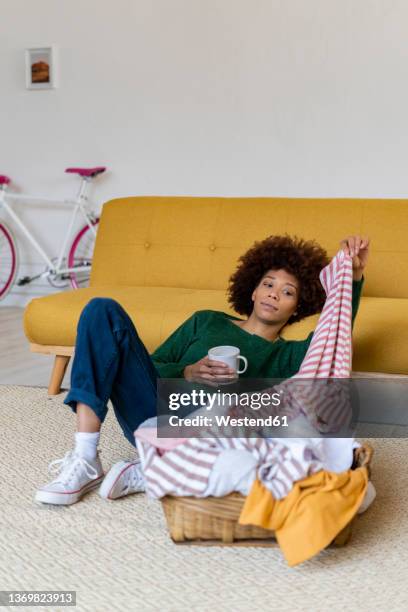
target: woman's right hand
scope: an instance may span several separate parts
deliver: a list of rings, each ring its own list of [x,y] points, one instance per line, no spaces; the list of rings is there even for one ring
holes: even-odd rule
[[[183,373],[186,380],[190,382],[196,382],[216,385],[218,381],[228,379],[234,379],[237,375],[235,371],[226,364],[216,360],[212,360],[207,356],[193,364],[186,366]]]

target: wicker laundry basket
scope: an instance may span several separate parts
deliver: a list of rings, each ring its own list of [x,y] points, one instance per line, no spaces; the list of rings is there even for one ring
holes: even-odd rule
[[[224,497],[210,497],[202,498],[165,496],[161,501],[171,538],[177,543],[205,544],[253,546],[259,546],[274,545],[276,542],[273,531],[250,525],[239,525],[238,519],[246,497],[238,493],[232,493]],[[366,443],[354,451],[354,460],[352,468],[367,467],[370,476],[370,465],[373,453],[372,447]],[[336,537],[332,543],[337,546],[342,546],[347,543],[351,535],[351,521]]]

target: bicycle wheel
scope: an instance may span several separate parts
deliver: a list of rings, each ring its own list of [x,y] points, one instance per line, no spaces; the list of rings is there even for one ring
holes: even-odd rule
[[[77,234],[71,246],[68,257],[68,267],[71,268],[87,266],[88,270],[70,272],[70,280],[72,288],[76,289],[89,286],[89,281],[90,277],[95,238],[88,225],[85,225]],[[92,221],[92,225],[95,226],[99,223],[99,218],[97,218]]]
[[[18,264],[17,263],[18,260],[16,242],[9,228],[4,224],[0,222],[0,300],[5,298],[13,285],[17,271]]]

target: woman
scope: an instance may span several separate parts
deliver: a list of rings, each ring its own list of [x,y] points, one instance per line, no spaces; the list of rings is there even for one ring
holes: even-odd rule
[[[73,504],[89,491],[101,484],[99,492],[103,498],[114,499],[144,490],[144,481],[138,458],[114,464],[105,477],[97,449],[101,426],[106,416],[108,399],[111,399],[116,416],[125,436],[134,447],[135,442],[133,433],[142,422],[156,415],[156,384],[158,378],[180,378],[204,384],[215,384],[219,380],[235,374],[227,365],[207,358],[208,349],[219,344],[230,344],[238,347],[250,364],[243,376],[251,378],[289,378],[298,371],[313,336],[313,331],[304,341],[286,341],[279,335],[284,327],[322,310],[325,296],[318,274],[329,261],[327,254],[317,243],[284,236],[271,236],[260,242],[256,242],[240,259],[239,266],[229,281],[228,300],[236,312],[247,317],[242,319],[217,311],[205,310],[197,312],[185,321],[150,357],[131,320],[122,307],[112,299],[95,298],[84,308],[79,321],[70,390],[64,402],[77,414],[77,429],[74,448],[61,459],[50,463],[50,469],[58,471],[58,476],[37,491],[35,498],[38,502],[65,505]],[[340,242],[340,247],[353,257],[353,280],[352,321],[357,313],[369,250],[369,238],[350,236]]]

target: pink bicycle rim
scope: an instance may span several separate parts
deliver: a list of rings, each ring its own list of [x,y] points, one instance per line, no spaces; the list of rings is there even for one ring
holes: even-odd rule
[[[85,225],[78,233],[75,238],[71,246],[68,257],[68,267],[73,266],[74,262],[74,257],[76,248],[82,237],[85,232],[89,231],[89,226]],[[75,272],[70,275],[71,277],[71,284],[73,288],[78,288],[77,281],[72,279],[72,274],[75,275]],[[98,224],[99,218],[92,222],[93,227]]]
[[[1,228],[5,234],[6,238],[8,241],[11,249],[12,257],[12,265],[11,274],[10,274],[6,284],[2,289],[0,286],[0,297],[5,293],[6,293],[10,286],[14,277],[15,272],[17,263],[16,258],[16,253],[12,238],[6,227],[0,223]]]

